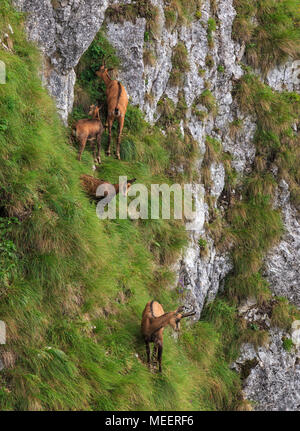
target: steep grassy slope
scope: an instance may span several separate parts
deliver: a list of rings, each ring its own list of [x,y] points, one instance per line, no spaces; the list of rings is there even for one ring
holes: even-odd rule
[[[163,303],[165,309],[175,308],[180,301],[173,287],[173,275],[169,268],[186,242],[183,226],[171,221],[144,222],[125,220],[101,221],[96,217],[95,208],[80,189],[79,177],[82,172],[91,174],[92,157],[90,151],[85,151],[82,164],[76,161],[76,150],[68,144],[68,137],[57,116],[54,105],[42,87],[38,76],[39,56],[36,48],[25,40],[21,15],[12,11],[8,0],[0,5],[0,31],[5,30],[10,22],[14,30],[13,53],[0,49],[0,58],[7,65],[7,83],[0,86],[0,157],[1,201],[0,318],[7,324],[7,344],[0,347],[0,353],[6,368],[0,372],[0,409],[10,410],[45,409],[223,409],[234,408],[239,388],[238,378],[225,363],[222,338],[210,323],[202,321],[191,327],[184,326],[182,335],[177,342],[166,332],[162,375],[150,372],[144,364],[144,347],[139,331],[141,313],[146,302],[154,297]],[[137,110],[130,108],[124,137],[125,161],[106,160],[99,175],[113,181],[121,174],[133,176],[146,183],[171,180],[168,171],[169,161],[176,160],[168,150],[168,139],[145,123]]]

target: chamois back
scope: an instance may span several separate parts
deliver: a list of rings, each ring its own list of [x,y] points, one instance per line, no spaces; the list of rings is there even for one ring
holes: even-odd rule
[[[108,142],[107,155],[110,156],[111,152],[110,148],[111,146],[111,131],[114,120],[117,119],[119,126],[117,141],[116,156],[120,161],[120,147],[122,131],[124,126],[124,121],[128,103],[128,96],[126,91],[123,85],[119,81],[111,79],[108,73],[108,69],[103,64],[95,74],[104,81],[106,86],[106,93],[108,112],[107,118],[108,136]]]
[[[165,314],[164,310],[161,304],[156,301],[152,301],[152,310],[154,317],[158,317],[164,314]]]

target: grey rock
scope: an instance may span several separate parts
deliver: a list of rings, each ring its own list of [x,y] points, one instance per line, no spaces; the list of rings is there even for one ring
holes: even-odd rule
[[[279,244],[272,249],[266,258],[265,263],[265,274],[270,284],[271,289],[274,294],[288,298],[289,301],[300,307],[300,301],[300,230],[299,215],[298,211],[294,208],[290,202],[289,195],[290,195],[288,186],[286,182],[282,180],[279,186],[278,196],[276,198],[276,205],[281,209],[284,223],[285,233]]]
[[[232,367],[238,371],[241,371],[243,365],[247,365],[247,361],[253,361],[255,365],[251,370],[249,375],[244,382],[243,392],[246,399],[252,401],[255,410],[266,411],[276,411],[299,410],[300,406],[300,363],[299,359],[300,355],[299,349],[295,347],[288,353],[283,347],[283,337],[288,337],[291,335],[277,328],[272,328],[269,333],[270,335],[270,344],[267,346],[259,347],[256,351],[251,344],[244,344],[241,350],[241,355]]]
[[[64,123],[67,124],[67,118],[73,106],[75,76],[74,68],[83,54],[90,44],[103,23],[105,11],[109,4],[109,0],[104,0],[100,2],[97,0],[67,0],[63,1],[59,0],[54,1],[46,0],[14,0],[14,4],[18,9],[27,13],[26,27],[29,39],[37,43],[49,63],[44,69],[44,82],[50,93],[55,98],[58,108],[60,114]]]
[[[146,22],[145,18],[136,19],[136,23],[128,22],[124,22],[124,24],[114,23],[107,23],[107,37],[116,50],[122,64],[122,70],[120,74],[119,79],[125,83],[128,93],[133,104],[143,106],[144,104],[145,92],[144,69],[143,57],[144,37]]]
[[[271,86],[274,90],[281,91],[291,91],[300,92],[300,60],[296,60],[294,61],[289,61],[282,65],[276,67],[267,74],[266,80],[267,84]]]

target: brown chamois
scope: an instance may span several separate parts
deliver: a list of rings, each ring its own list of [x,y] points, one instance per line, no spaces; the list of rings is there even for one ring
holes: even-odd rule
[[[96,73],[97,76],[101,78],[104,82],[106,86],[106,92],[108,112],[107,120],[108,130],[108,144],[107,155],[110,156],[112,151],[110,150],[111,144],[111,131],[114,120],[117,119],[119,127],[118,132],[116,153],[116,157],[120,160],[120,150],[121,136],[124,125],[124,121],[128,103],[128,98],[127,93],[123,85],[119,81],[111,79],[108,73],[108,69],[103,64]]]
[[[86,174],[81,174],[80,179],[81,185],[91,199],[98,201],[102,200],[106,196],[107,197],[112,185],[115,190],[115,194],[111,194],[111,199],[121,191],[124,196],[126,196],[130,187],[136,181],[136,177],[121,184],[112,184],[104,180],[98,179]],[[97,196],[96,192],[98,187],[107,184],[108,186],[106,191],[104,188],[104,196]]]
[[[78,120],[74,126],[74,133],[80,144],[78,156],[78,160],[80,161],[83,152],[87,141],[92,141],[96,140],[97,144],[97,157],[96,154],[96,147],[94,142],[93,145],[94,162],[101,164],[101,157],[100,153],[101,147],[101,140],[102,134],[104,130],[100,117],[99,112],[99,107],[91,104],[88,115],[92,115],[92,119],[82,119]]]
[[[195,314],[197,312],[194,311],[182,314],[185,307],[183,306],[178,307],[177,310],[171,312],[165,313],[161,304],[156,301],[149,301],[146,305],[142,315],[141,330],[146,346],[147,360],[148,366],[150,366],[150,342],[154,342],[153,356],[155,357],[157,352],[157,359],[159,366],[159,371],[162,372],[161,361],[162,363],[163,340],[163,331],[165,326],[170,325],[176,332],[180,332],[180,323],[181,319]]]

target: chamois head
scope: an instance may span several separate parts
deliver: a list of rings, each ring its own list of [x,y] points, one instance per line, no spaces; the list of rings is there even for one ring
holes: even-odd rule
[[[98,106],[94,105],[90,105],[89,110],[88,116],[89,115],[100,118],[100,113],[99,115],[100,108]]]
[[[191,312],[183,313],[182,313],[185,309],[185,307],[184,306],[180,306],[175,312],[171,319],[170,320],[169,324],[173,329],[174,331],[179,332],[180,330],[180,322],[182,318],[188,317],[196,314],[196,313],[193,309]]]
[[[101,78],[102,78],[104,73],[108,71],[107,70],[103,64],[97,72],[96,70],[96,75]]]
[[[96,75],[101,78],[103,79],[103,77],[107,74],[110,79],[108,72],[112,71],[114,69],[112,68],[107,69],[104,63],[97,72],[96,70]]]
[[[126,196],[128,192],[128,191],[131,186],[136,180],[136,178],[134,178],[130,180],[127,180],[127,182],[124,182],[121,187],[121,191],[124,196]]]

